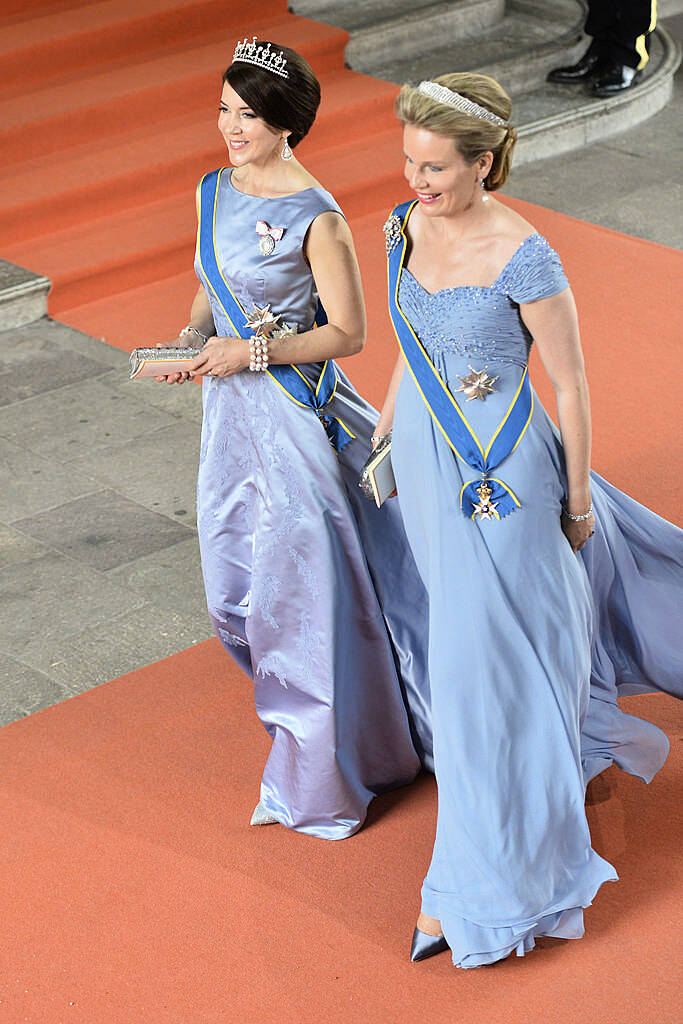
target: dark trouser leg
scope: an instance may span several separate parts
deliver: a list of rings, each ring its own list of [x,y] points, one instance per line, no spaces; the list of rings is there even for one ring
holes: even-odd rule
[[[618,64],[640,69],[648,62],[648,39],[656,24],[656,0],[589,0],[589,11],[585,31],[599,44],[601,54]]]

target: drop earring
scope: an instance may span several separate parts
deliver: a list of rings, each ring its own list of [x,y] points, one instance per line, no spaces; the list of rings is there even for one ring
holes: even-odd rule
[[[485,189],[485,180],[478,176],[477,181],[481,187],[483,195],[482,196],[482,201],[488,201],[489,197]]]
[[[284,145],[281,154],[281,158],[286,161],[290,161],[293,157],[293,153],[288,141],[288,136],[284,141]]]

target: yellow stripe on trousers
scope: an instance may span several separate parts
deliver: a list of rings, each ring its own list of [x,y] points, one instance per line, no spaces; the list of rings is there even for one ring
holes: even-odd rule
[[[657,18],[657,0],[651,0],[651,14],[650,23],[647,34],[642,35],[637,38],[635,45],[636,52],[640,55],[640,61],[637,67],[637,71],[645,67],[649,59],[649,55],[646,46],[646,35],[652,32],[656,26]]]

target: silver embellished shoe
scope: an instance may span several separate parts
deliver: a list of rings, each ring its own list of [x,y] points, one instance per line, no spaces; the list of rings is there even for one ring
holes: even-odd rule
[[[448,943],[443,935],[437,936],[428,935],[416,927],[413,934],[411,946],[411,952],[410,956],[411,962],[416,962],[427,958],[449,949]]]
[[[277,819],[270,814],[261,802],[259,802],[254,810],[250,823],[253,826],[260,826],[279,823]]]

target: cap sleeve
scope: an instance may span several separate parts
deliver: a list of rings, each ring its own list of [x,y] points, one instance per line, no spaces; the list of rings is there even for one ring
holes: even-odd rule
[[[299,244],[302,245],[312,223],[320,215],[327,212],[335,212],[345,219],[345,215],[331,194],[321,188],[313,188],[299,194],[299,208],[296,215],[296,227],[292,229],[299,240]]]
[[[566,289],[569,285],[558,254],[541,235],[535,234],[524,240],[502,273],[497,283],[518,304],[527,303],[552,296]]]

